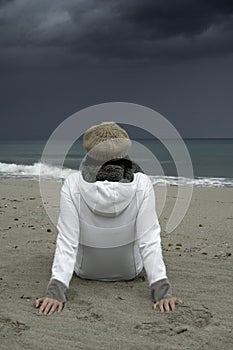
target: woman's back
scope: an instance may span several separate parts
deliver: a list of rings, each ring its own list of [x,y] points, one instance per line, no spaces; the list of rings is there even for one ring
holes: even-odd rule
[[[80,171],[69,176],[66,183],[73,203],[76,208],[79,219],[79,247],[75,267],[75,271],[80,277],[92,279],[111,280],[119,280],[132,279],[142,270],[143,266],[137,243],[136,230],[136,220],[139,209],[143,200],[145,189],[145,184],[148,180],[147,176],[141,173],[134,174],[134,178],[132,182],[126,183],[122,182],[98,181],[91,183],[84,180]]]

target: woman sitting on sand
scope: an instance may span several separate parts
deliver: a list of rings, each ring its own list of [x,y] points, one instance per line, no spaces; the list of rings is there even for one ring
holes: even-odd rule
[[[87,151],[79,171],[68,176],[61,189],[60,208],[60,213],[57,226],[58,231],[55,254],[52,269],[52,275],[47,288],[46,297],[36,299],[35,307],[39,308],[39,314],[51,315],[57,310],[61,312],[66,301],[65,293],[68,287],[74,271],[81,278],[104,281],[110,281],[131,280],[140,274],[144,266],[151,289],[151,294],[154,310],[158,306],[161,312],[175,310],[175,303],[183,301],[175,297],[172,297],[171,286],[167,277],[161,249],[160,227],[156,213],[154,192],[152,184],[149,178],[136,163],[132,162],[128,155],[128,149],[132,145],[127,132],[114,122],[106,122],[93,126],[84,133],[84,146]]]

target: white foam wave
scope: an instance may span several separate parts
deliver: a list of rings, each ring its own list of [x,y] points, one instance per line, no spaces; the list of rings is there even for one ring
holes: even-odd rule
[[[199,177],[192,179],[183,177],[161,176],[150,176],[151,179],[153,184],[165,185],[170,184],[168,185],[181,186],[186,186],[205,187],[233,187],[233,178],[208,177]]]
[[[54,181],[66,178],[70,174],[78,170],[67,168],[60,169],[62,168],[39,162],[32,165],[26,165],[10,163],[4,163],[0,162],[0,178],[8,178],[44,180],[54,180]],[[193,179],[183,177],[161,176],[150,176],[153,184],[165,185],[184,186],[207,187],[233,187],[233,178],[207,177],[200,177]]]
[[[67,168],[62,169],[58,167],[45,164],[39,162],[32,165],[26,165],[10,163],[0,163],[0,177],[9,178],[20,178],[35,179],[39,179],[39,175],[43,180],[57,180],[62,178],[66,178],[70,174],[76,171],[71,169]]]

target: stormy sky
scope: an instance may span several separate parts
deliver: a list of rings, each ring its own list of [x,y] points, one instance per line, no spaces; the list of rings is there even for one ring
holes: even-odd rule
[[[233,0],[62,0],[51,1],[47,0],[34,1],[24,0],[0,0],[0,140],[33,139],[46,139],[63,120],[80,109],[99,103],[117,101],[131,102],[144,105],[156,110],[169,120],[184,138],[233,137]]]

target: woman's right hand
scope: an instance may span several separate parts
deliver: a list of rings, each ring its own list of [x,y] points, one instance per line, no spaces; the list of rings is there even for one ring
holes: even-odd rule
[[[51,298],[47,297],[43,297],[41,298],[37,298],[35,301],[35,307],[38,308],[39,308],[39,310],[38,314],[43,315],[41,314],[47,315],[51,315],[58,309],[59,314],[61,312],[64,306],[62,302],[60,302],[56,299]]]

